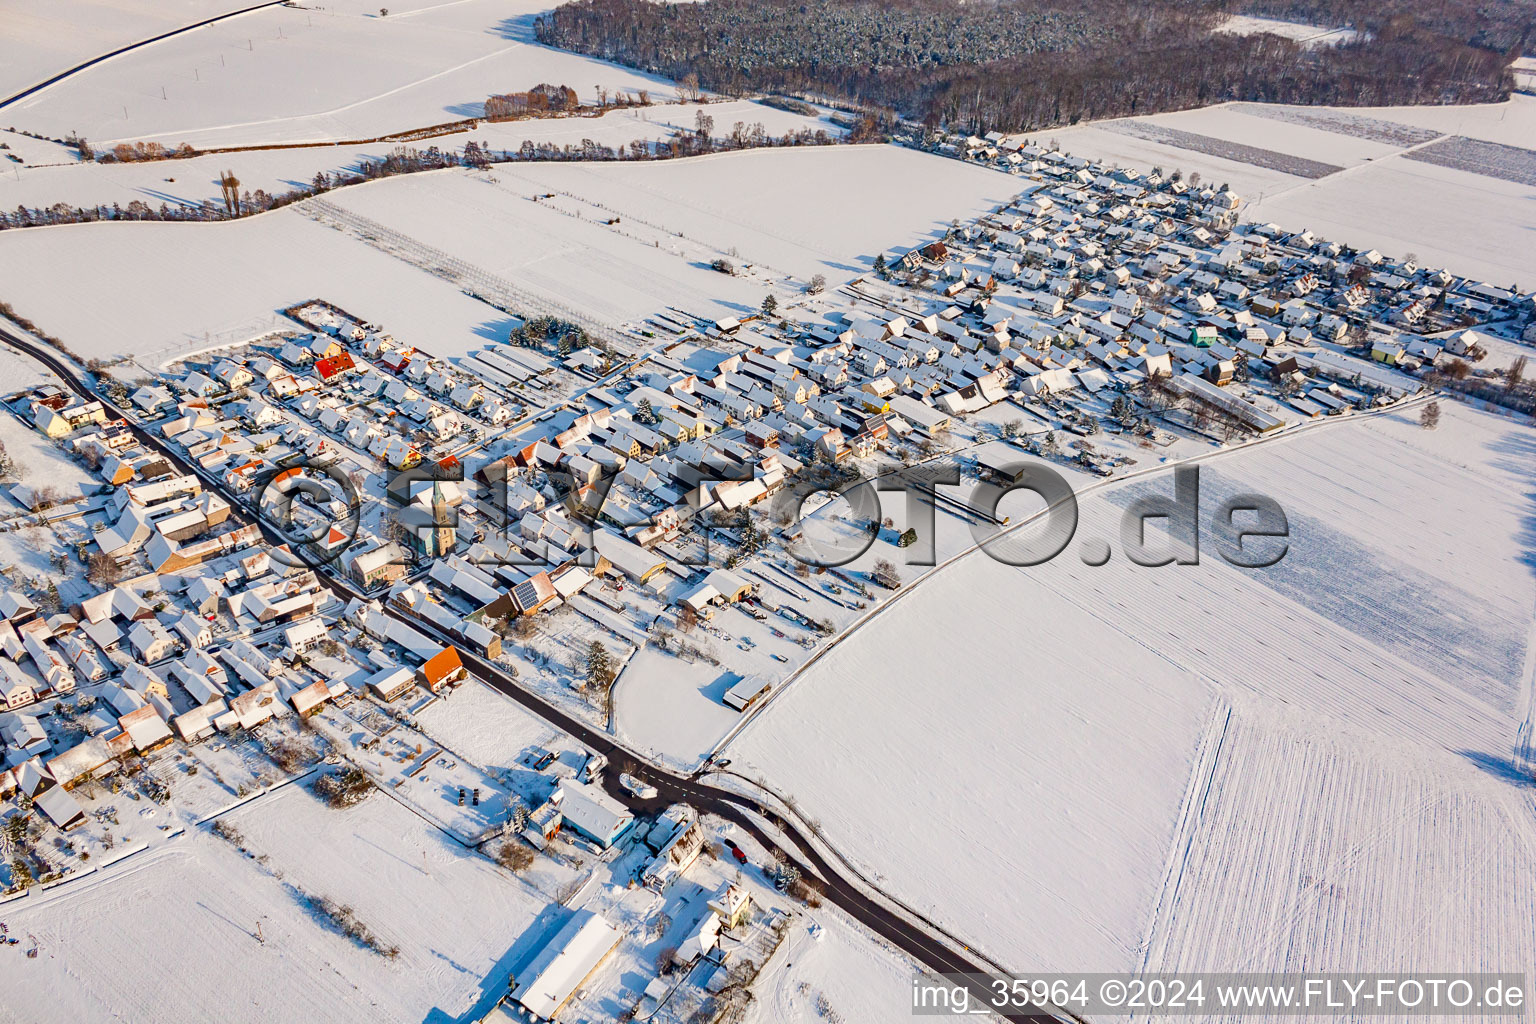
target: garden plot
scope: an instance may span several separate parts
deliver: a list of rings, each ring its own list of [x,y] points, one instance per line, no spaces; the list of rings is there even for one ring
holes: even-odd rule
[[[625,669],[615,688],[615,723],[620,737],[635,747],[676,766],[691,769],[740,721],[742,713],[722,703],[726,693],[744,674],[755,674],[777,688],[791,669],[805,660],[811,649],[798,644],[799,638],[823,639],[786,618],[770,613],[761,623],[736,606],[718,610],[713,619],[684,634],[676,633],[665,653],[654,646],[642,647]],[[746,562],[735,571],[749,582],[757,582],[768,600],[815,618],[849,622],[853,613],[847,608],[816,599],[765,567],[767,559]],[[792,589],[785,591],[763,582],[766,578]],[[788,595],[806,594],[805,604]],[[670,628],[674,619],[669,613],[663,620]],[[762,575],[750,575],[747,570],[754,569]]]
[[[1138,119],[1109,121],[1102,124],[1105,129],[1184,149],[1258,166],[1303,178],[1322,178],[1342,170],[1340,166],[1171,127]]]
[[[1528,149],[1454,135],[1404,155],[1408,159],[1440,165],[1530,186],[1536,186],[1536,153]]]
[[[487,685],[472,678],[446,696],[431,703],[416,715],[421,730],[456,755],[469,759],[480,768],[493,772],[514,765],[528,749],[535,746],[550,749],[564,736],[512,700]]]
[[[752,1024],[822,1024],[839,1021],[898,1021],[911,1014],[911,980],[919,968],[905,956],[885,948],[835,912],[819,911],[812,923],[799,918],[791,925],[783,947],[757,986],[757,997],[745,1019]]]
[[[0,442],[10,461],[8,478],[19,482],[32,489],[52,488],[63,500],[75,499],[84,491],[93,491],[101,484],[82,463],[70,458],[58,444],[16,417],[8,410],[0,410]],[[25,378],[7,377],[7,383],[19,386]],[[0,505],[10,512],[11,505]],[[31,374],[35,378],[41,378],[41,374]]]

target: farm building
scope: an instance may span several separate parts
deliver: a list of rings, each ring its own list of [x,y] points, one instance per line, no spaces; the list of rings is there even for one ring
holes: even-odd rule
[[[578,910],[519,974],[510,998],[536,1020],[547,1021],[554,1018],[582,985],[616,949],[623,934],[598,914],[588,910]]]
[[[748,674],[737,681],[726,693],[722,699],[725,704],[739,711],[745,710],[768,693],[771,688],[769,681],[755,674]]]

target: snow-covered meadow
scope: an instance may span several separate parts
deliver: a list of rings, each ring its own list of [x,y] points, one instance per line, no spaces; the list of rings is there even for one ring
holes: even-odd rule
[[[543,47],[532,42],[532,20],[547,4],[461,0],[455,3],[409,3],[392,7],[381,17],[379,5],[327,4],[323,8],[271,7],[145,46],[83,71],[8,108],[6,123],[59,138],[73,131],[101,147],[119,141],[155,141],[172,148],[184,142],[200,147],[361,139],[478,116],[487,95],[525,90],[544,82],[569,85],[587,102],[595,102],[598,87],[611,93],[647,91],[657,100],[676,97],[672,83],[596,60]],[[67,32],[68,25],[52,21],[54,31]]]
[[[95,56],[240,7],[228,0],[51,0],[45,5],[26,0],[0,0],[0,19],[8,43],[5,62],[0,63],[0,95],[11,95]]]

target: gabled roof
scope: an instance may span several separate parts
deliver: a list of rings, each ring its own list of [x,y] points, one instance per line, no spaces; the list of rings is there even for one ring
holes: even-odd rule
[[[540,1020],[551,1019],[584,981],[619,943],[622,933],[591,910],[578,910],[519,975],[520,979],[511,996]]]
[[[457,649],[451,645],[445,647],[425,662],[421,668],[422,677],[429,687],[434,686],[452,674],[462,670],[463,666]]]

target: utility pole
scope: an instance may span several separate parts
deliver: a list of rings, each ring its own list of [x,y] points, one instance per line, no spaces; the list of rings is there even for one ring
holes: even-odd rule
[[[256,924],[256,938],[259,943],[264,945],[264,938],[261,923],[259,919]]]

